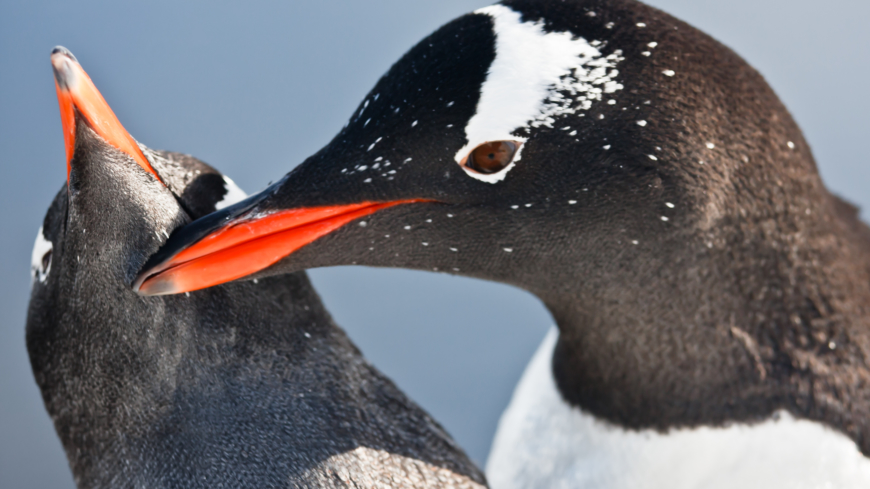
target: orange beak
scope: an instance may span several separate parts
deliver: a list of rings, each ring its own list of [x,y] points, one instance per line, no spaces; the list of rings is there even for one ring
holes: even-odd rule
[[[73,167],[71,163],[75,152],[77,116],[109,144],[133,158],[144,170],[152,174],[159,181],[163,182],[150,164],[133,138],[125,129],[86,73],[71,52],[62,47],[55,47],[51,55],[51,61],[54,72],[65,143],[67,162],[67,179]]]
[[[165,248],[155,255],[134,283],[132,288],[142,295],[165,295],[193,291],[232,281],[258,272],[272,265],[308,244],[342,227],[355,220],[396,205],[427,201],[420,199],[388,202],[366,202],[355,204],[283,210],[266,215],[239,215],[228,220],[223,211],[216,212],[173,234]]]

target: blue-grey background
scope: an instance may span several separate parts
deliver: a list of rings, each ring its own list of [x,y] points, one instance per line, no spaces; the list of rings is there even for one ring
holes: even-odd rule
[[[490,3],[486,0],[321,0],[314,2],[255,1],[239,2],[152,0],[148,2],[0,0],[0,489],[73,487],[64,456],[31,375],[23,340],[31,246],[49,202],[64,181],[64,147],[48,55],[56,43],[72,49],[131,134],[150,147],[193,153],[232,176],[246,191],[257,191],[327,143],[385,70],[413,44],[451,18]],[[314,281],[330,309],[370,359],[439,419],[476,460],[483,463],[499,416],[524,365],[552,320],[540,303],[527,293],[500,285],[430,273],[356,268],[313,270]],[[870,1],[846,0],[651,0],[652,4],[690,22],[736,50],[764,74],[804,129],[828,186],[863,207],[870,208],[870,166],[866,165],[868,99]]]

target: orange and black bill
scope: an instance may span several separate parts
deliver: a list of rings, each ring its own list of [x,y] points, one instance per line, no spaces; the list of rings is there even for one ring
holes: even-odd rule
[[[72,161],[74,156],[76,143],[76,123],[81,122],[86,124],[109,144],[133,158],[142,168],[160,181],[160,178],[152,167],[134,139],[125,129],[86,73],[71,52],[59,46],[52,50],[51,61],[54,73],[65,142],[67,165],[67,179],[72,171]]]
[[[414,199],[386,202],[365,202],[352,204],[282,210],[265,213],[257,212],[257,205],[271,193],[267,190],[237,204],[200,219],[173,234],[165,246],[148,261],[132,287],[141,295],[167,295],[197,290],[232,281],[258,272],[276,263],[299,249],[355,220],[393,206],[424,201],[420,199]]]

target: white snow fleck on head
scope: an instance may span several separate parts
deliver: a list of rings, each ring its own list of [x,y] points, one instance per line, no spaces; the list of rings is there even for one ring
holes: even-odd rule
[[[788,140],[787,145],[790,149],[794,149],[795,148],[795,144],[791,141],[789,141]]]
[[[637,27],[641,28],[645,28],[646,26],[646,24],[644,23],[636,23]]]
[[[709,149],[713,149],[715,148],[715,144],[711,142],[707,142],[706,145],[707,148]]]
[[[641,120],[637,121],[637,123],[639,126],[644,127],[648,124],[647,123],[645,120]]]
[[[38,232],[32,252],[31,263],[31,269],[32,279],[31,283],[34,283],[37,279],[40,283],[44,283],[50,273],[51,265],[51,255],[46,260],[46,255],[52,252],[53,247],[52,242],[45,238],[42,225]]]
[[[492,141],[512,140],[524,143],[528,138],[515,135],[518,130],[544,126],[552,128],[558,117],[589,109],[594,101],[600,101],[604,94],[616,92],[624,87],[615,80],[619,72],[614,68],[623,58],[619,50],[606,57],[586,39],[576,37],[570,32],[545,32],[543,22],[523,22],[519,13],[502,4],[478,9],[475,13],[489,15],[493,20],[496,39],[496,55],[483,84],[475,115],[470,119],[465,129],[467,144],[456,153],[455,159],[458,164],[477,146]],[[491,174],[481,174],[462,166],[471,177],[489,183],[496,183],[502,180],[521,158],[521,145],[512,162],[501,171]]]
[[[657,47],[658,43],[656,42],[651,42],[646,45],[650,48],[654,48]]]
[[[220,210],[247,198],[247,194],[230,178],[224,174],[223,179],[226,192],[221,201],[217,202],[215,205],[215,210]]]
[[[675,75],[675,71],[671,70],[666,70],[662,72],[665,76],[672,77]]]
[[[649,159],[654,160],[652,161],[656,161],[659,159],[654,155],[648,155]]]
[[[651,56],[651,52],[649,51],[645,51],[641,53],[642,55],[647,57]]]

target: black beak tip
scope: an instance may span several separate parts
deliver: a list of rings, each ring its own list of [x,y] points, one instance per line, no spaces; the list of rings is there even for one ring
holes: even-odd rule
[[[59,86],[63,87],[67,87],[72,75],[68,61],[78,64],[77,59],[69,50],[62,46],[56,46],[51,53],[52,66],[55,78]]]
[[[73,61],[77,62],[76,57],[66,48],[62,46],[58,45],[53,48],[51,52],[52,56],[59,54],[65,56]]]

